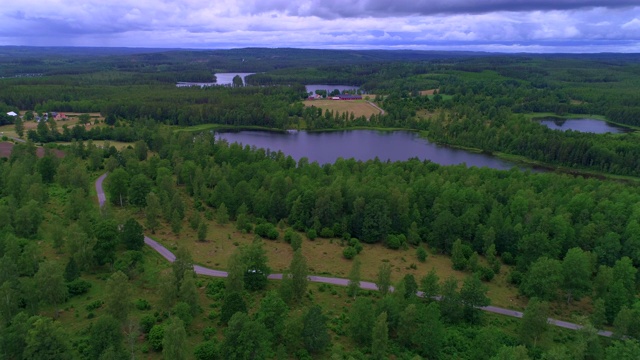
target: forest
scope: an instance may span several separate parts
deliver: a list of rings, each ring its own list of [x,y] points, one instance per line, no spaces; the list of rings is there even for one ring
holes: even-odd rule
[[[524,116],[531,113],[598,114],[633,127],[637,118],[615,117],[635,112],[638,59],[632,56],[472,56],[468,54],[370,53],[370,57],[338,68],[313,51],[283,49],[281,54],[298,54],[249,78],[247,87],[176,88],[173,80],[190,57],[207,56],[218,68],[231,69],[215,52],[133,54],[122,52],[67,57],[67,65],[45,65],[60,55],[35,56],[41,75],[0,79],[0,110],[38,113],[58,111],[97,114],[92,125],[58,126],[55,121],[42,121],[15,139],[2,139],[14,148],[0,163],[0,358],[5,359],[499,359],[637,359],[640,355],[640,274],[640,195],[635,178],[639,168],[637,134],[596,134],[552,131]],[[204,123],[220,126],[258,126],[274,130],[364,127],[412,129],[440,143],[517,155],[552,166],[627,176],[623,182],[605,177],[441,165],[416,159],[400,162],[345,159],[323,165],[277,152],[217,140],[210,131],[183,131]],[[385,114],[365,119],[302,107],[305,82],[330,81],[331,76],[360,79],[356,84],[373,94]],[[124,70],[104,65],[167,57],[172,63],[164,71]],[[503,293],[513,294],[513,310],[524,311],[521,319],[486,313],[479,307],[509,304]],[[326,256],[326,248],[338,253],[334,272],[314,274],[315,258]],[[347,287],[308,281],[309,275],[348,277]],[[172,264],[146,245],[145,235],[176,254]],[[226,271],[226,279],[195,275],[194,264]],[[548,324],[547,317],[575,322],[581,330],[561,329]],[[107,204],[100,208],[94,183],[103,174]],[[244,49],[219,56],[262,56],[269,51]],[[378,290],[360,289],[360,281],[373,282]],[[13,55],[13,65],[27,60],[27,55]],[[338,53],[335,60],[348,61],[350,54]],[[611,331],[611,337],[597,335],[600,329]],[[409,261],[402,267],[390,257]],[[72,73],[76,61],[84,70]],[[224,249],[224,260],[213,254]],[[430,96],[419,92],[437,88]],[[283,273],[280,281],[268,276]],[[109,141],[127,142],[115,147]]]

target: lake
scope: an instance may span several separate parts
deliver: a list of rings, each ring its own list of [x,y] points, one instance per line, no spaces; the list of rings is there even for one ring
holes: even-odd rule
[[[245,81],[245,77],[253,74],[255,73],[217,73],[215,74],[216,78],[216,85],[232,85],[232,81],[235,76],[238,75],[242,78],[243,82],[244,85]]]
[[[468,166],[487,167],[502,170],[510,169],[517,165],[486,154],[475,153],[434,144],[412,132],[403,131],[350,130],[326,132],[315,132],[297,131],[292,130],[286,133],[260,131],[216,132],[216,139],[223,139],[231,143],[235,142],[243,144],[282,152],[293,157],[296,161],[303,157],[307,157],[310,162],[316,161],[321,164],[333,163],[339,158],[353,158],[364,161],[378,158],[382,161],[402,161],[414,158],[424,159],[443,165],[454,165],[464,163]]]
[[[610,133],[623,133],[632,131],[631,129],[614,125],[602,120],[585,118],[577,119],[564,119],[551,117],[537,120],[542,124],[553,130],[560,130],[565,131],[570,130],[582,132],[586,132],[599,134]]]
[[[329,93],[337,89],[342,93],[344,91],[349,91],[353,90],[355,91],[359,89],[360,88],[355,86],[333,85],[320,85],[316,84],[314,85],[305,85],[307,93],[315,93],[316,90],[324,90],[328,92]]]

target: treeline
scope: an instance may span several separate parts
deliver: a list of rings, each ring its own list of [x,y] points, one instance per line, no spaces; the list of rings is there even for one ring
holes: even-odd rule
[[[520,285],[526,295],[553,299],[569,290],[560,282],[550,280],[561,278],[551,265],[542,267],[546,272],[535,272],[541,261],[561,261],[577,248],[588,266],[583,274],[583,295],[591,295],[596,279],[619,267],[627,269],[613,272],[630,274],[622,288],[608,287],[598,293],[599,298],[606,299],[607,319],[611,323],[622,307],[633,305],[638,283],[636,269],[640,263],[640,238],[637,231],[640,221],[640,210],[637,205],[640,197],[634,186],[577,177],[552,174],[529,174],[516,170],[505,172],[487,169],[468,169],[462,166],[442,167],[432,163],[415,160],[393,163],[374,161],[339,160],[333,165],[309,164],[304,158],[297,162],[283,154],[218,142],[209,134],[202,134],[194,140],[192,134],[173,135],[158,131],[149,147],[160,154],[163,159],[151,159],[150,166],[128,168],[112,180],[118,179],[120,185],[112,187],[110,198],[122,205],[131,202],[130,195],[133,179],[159,185],[168,182],[167,176],[174,176],[195,201],[225,211],[230,218],[239,220],[241,229],[253,229],[245,224],[248,217],[276,224],[287,224],[296,230],[306,232],[308,236],[354,238],[366,243],[378,243],[393,248],[427,243],[432,249],[461,258],[463,263],[472,262],[471,257],[499,255],[505,263],[517,265],[510,281]],[[159,200],[158,210],[168,222],[176,208],[173,192],[145,186],[147,193],[155,192]],[[546,292],[531,290],[533,279],[548,280],[550,289]],[[482,267],[470,266],[472,271],[480,271],[486,279],[491,279],[497,270]],[[623,291],[625,295],[615,301],[609,291]],[[145,207],[147,203],[135,201],[136,206]]]

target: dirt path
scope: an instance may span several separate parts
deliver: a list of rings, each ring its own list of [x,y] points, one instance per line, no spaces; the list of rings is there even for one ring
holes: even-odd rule
[[[170,262],[175,261],[175,255],[169,250],[154,240],[146,236],[144,239],[145,244],[149,246]],[[308,277],[309,281],[314,282],[323,283],[341,286],[348,286],[349,279],[340,278],[326,277],[310,275]],[[481,310],[497,314],[518,318],[523,318],[523,313],[518,311],[492,306],[480,307]],[[198,265],[194,265],[194,271],[200,275],[215,277],[227,277],[227,272],[208,268]],[[103,182],[109,173],[105,173],[96,180],[95,186],[100,206],[104,205],[106,198],[103,188]],[[575,330],[582,329],[581,325],[550,318],[548,320],[549,324],[564,328]],[[360,288],[367,290],[378,290],[376,284],[371,282],[361,281]],[[612,337],[612,331],[599,330],[597,334],[607,337]],[[282,274],[270,274],[268,278],[277,280],[282,279]],[[425,295],[419,291],[415,294],[421,298]],[[435,300],[440,300],[439,295]]]
[[[368,104],[373,107],[380,111],[380,115],[385,115],[385,111],[372,102],[368,101],[367,102]]]

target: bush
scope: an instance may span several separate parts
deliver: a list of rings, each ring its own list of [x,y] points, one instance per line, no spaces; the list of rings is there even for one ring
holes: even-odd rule
[[[363,250],[363,246],[360,241],[356,238],[351,238],[349,241],[349,246],[354,247],[357,253],[358,254]]]
[[[284,234],[284,241],[290,244],[292,240],[293,235],[294,237],[295,231],[291,228],[290,228],[286,230]]]
[[[147,310],[151,309],[151,306],[149,302],[145,299],[137,299],[135,303],[135,307],[139,310],[144,311],[142,310]]]
[[[203,331],[203,337],[205,340],[209,340],[215,338],[217,332],[216,328],[210,327],[206,327]]]
[[[316,230],[314,229],[309,229],[307,232],[307,237],[311,240],[315,240],[317,237],[318,236]]]
[[[481,280],[484,281],[488,282],[492,280],[494,278],[495,274],[493,270],[491,268],[483,266],[479,266],[477,272]]]
[[[163,346],[164,333],[165,331],[164,326],[160,325],[154,325],[149,332],[148,339],[151,346],[154,351],[161,351]]]
[[[206,295],[211,297],[215,299],[221,299],[224,295],[224,291],[226,287],[225,282],[223,279],[215,279],[210,281],[209,281],[206,287],[205,291]]]
[[[402,240],[399,236],[393,235],[389,235],[387,238],[386,245],[389,249],[393,249],[396,250],[400,248],[403,244],[402,245]]]
[[[104,303],[104,301],[100,300],[96,300],[86,306],[85,309],[88,311],[92,311],[100,308]]]
[[[325,227],[321,230],[320,235],[320,237],[323,238],[332,238],[334,235],[334,233],[332,229],[327,227]]]
[[[274,240],[278,239],[279,233],[274,225],[270,223],[261,223],[263,224],[256,225],[254,230],[256,234],[264,238],[268,238],[269,239]]]
[[[194,355],[197,360],[210,360],[218,358],[218,347],[216,342],[212,340],[208,340],[197,345],[194,350]]]
[[[518,285],[522,282],[523,276],[523,275],[520,271],[514,270],[513,270],[509,273],[508,278],[508,280],[511,284]]]
[[[78,278],[69,283],[67,283],[68,291],[69,295],[73,297],[87,293],[92,286],[93,285],[89,282],[85,280]]]
[[[191,312],[191,307],[186,302],[180,301],[174,306],[173,310],[173,314],[183,321],[186,326],[190,325],[193,320],[193,316]]]
[[[140,327],[143,333],[148,334],[157,321],[156,317],[150,314],[147,314],[142,317],[140,321]]]
[[[508,265],[515,265],[515,259],[511,253],[509,252],[504,252],[501,257],[503,262]]]
[[[298,250],[302,245],[302,237],[300,234],[296,233],[294,233],[291,239],[291,246],[294,251]]]
[[[357,255],[357,251],[354,247],[350,246],[347,246],[343,251],[343,256],[347,259],[352,259]]]
[[[418,260],[421,262],[425,262],[428,256],[427,251],[421,246],[419,246],[416,251],[416,255]]]

